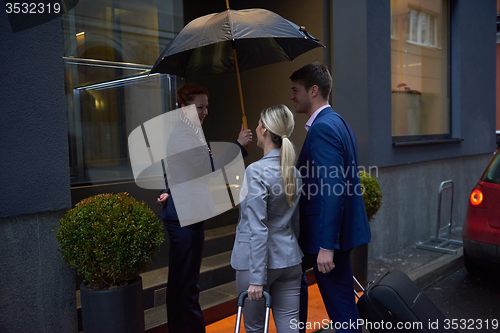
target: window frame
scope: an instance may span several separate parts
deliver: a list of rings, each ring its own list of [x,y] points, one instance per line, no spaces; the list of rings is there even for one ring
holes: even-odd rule
[[[393,135],[391,131],[392,145],[395,147],[422,145],[449,143],[455,143],[462,142],[464,138],[453,137],[453,121],[452,94],[451,85],[452,81],[451,72],[451,20],[451,0],[442,0],[447,2],[442,6],[447,11],[442,14],[447,23],[446,36],[446,45],[447,55],[446,74],[445,76],[448,82],[446,91],[443,91],[443,94],[447,94],[448,98],[449,128],[449,133],[439,134],[406,135]],[[416,43],[405,37],[405,42],[425,48],[438,49],[443,49],[443,41],[440,46],[435,47],[423,44]],[[398,39],[392,36],[392,27],[391,30],[391,40]],[[391,26],[393,14],[391,5]],[[393,119],[391,115],[391,128],[393,123]],[[409,10],[414,8],[412,6],[408,6]],[[435,34],[437,34],[437,30],[434,28]],[[408,27],[408,31],[410,31],[410,27]],[[391,95],[393,91],[391,87]],[[392,105],[391,107],[391,114],[392,112]],[[423,13],[424,11],[419,11]]]

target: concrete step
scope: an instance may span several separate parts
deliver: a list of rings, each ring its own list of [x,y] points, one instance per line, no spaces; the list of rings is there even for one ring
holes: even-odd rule
[[[236,285],[235,281],[227,283],[204,291],[200,292],[200,305],[204,314],[205,324],[208,325],[216,321],[220,320],[236,313],[237,307],[237,300]],[[156,306],[145,311],[146,333],[163,333],[167,332],[167,312],[166,305]]]
[[[204,246],[203,257],[211,256],[215,254],[231,251],[233,247],[235,238],[236,224],[231,224],[229,225],[220,227],[212,229],[205,230],[205,242]]]
[[[204,222],[206,236],[205,237],[204,256],[209,256],[219,252],[227,251],[231,249],[234,241],[234,235],[231,240],[231,236],[226,234],[225,237],[220,239],[221,243],[217,241],[210,242],[210,238],[207,238],[207,235],[210,236],[211,232],[216,234],[221,232],[221,230],[226,230],[235,229],[238,221],[239,213],[239,209],[232,209],[212,218]],[[165,228],[164,233],[165,242],[161,245],[160,250],[154,262],[148,267],[146,271],[150,271],[167,266],[168,266],[169,248],[169,240],[168,233]],[[224,247],[223,251],[219,248]],[[81,281],[79,281],[78,286]],[[230,243],[230,245],[226,244]]]
[[[235,280],[235,273],[230,264],[231,251],[227,251],[219,254],[204,258],[201,266],[199,283],[200,291],[204,291]],[[141,274],[143,281],[144,303],[145,309],[158,306],[165,304],[166,294],[166,289],[168,277],[168,267],[163,268]]]
[[[239,208],[234,208],[214,217],[209,219],[204,222],[205,226],[205,230],[209,230],[212,229],[226,226],[231,225],[236,225],[238,221],[239,217]]]
[[[230,266],[230,258],[235,236],[235,225],[226,226],[205,230],[205,243],[202,263],[200,273],[199,286],[201,291],[212,288],[230,281],[235,280],[234,271]],[[142,274],[145,306],[145,308],[154,307],[161,303],[166,296],[166,285],[168,278],[168,267],[162,267]]]

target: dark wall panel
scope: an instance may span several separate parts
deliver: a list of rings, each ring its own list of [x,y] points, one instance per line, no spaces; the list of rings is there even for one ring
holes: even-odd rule
[[[66,104],[63,82],[62,43],[60,18],[44,24],[13,34],[6,14],[3,10],[0,14],[0,71],[1,75],[0,84],[1,118],[0,125],[0,157],[1,165],[0,180],[2,187],[0,194],[0,217],[48,211],[54,211],[68,208],[70,204],[68,157]]]

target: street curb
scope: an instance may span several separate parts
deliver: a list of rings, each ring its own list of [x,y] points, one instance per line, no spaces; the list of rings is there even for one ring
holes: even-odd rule
[[[428,264],[408,273],[408,275],[413,282],[422,290],[457,271],[464,266],[463,255],[463,247],[457,248],[457,253],[453,255],[444,255]]]

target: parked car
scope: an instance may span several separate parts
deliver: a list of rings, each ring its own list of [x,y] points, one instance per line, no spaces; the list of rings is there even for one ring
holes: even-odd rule
[[[500,272],[500,151],[497,151],[484,172],[482,176],[470,194],[466,218],[464,224],[462,233],[464,245],[464,256],[465,266],[468,272],[473,274],[490,271],[495,271]]]

